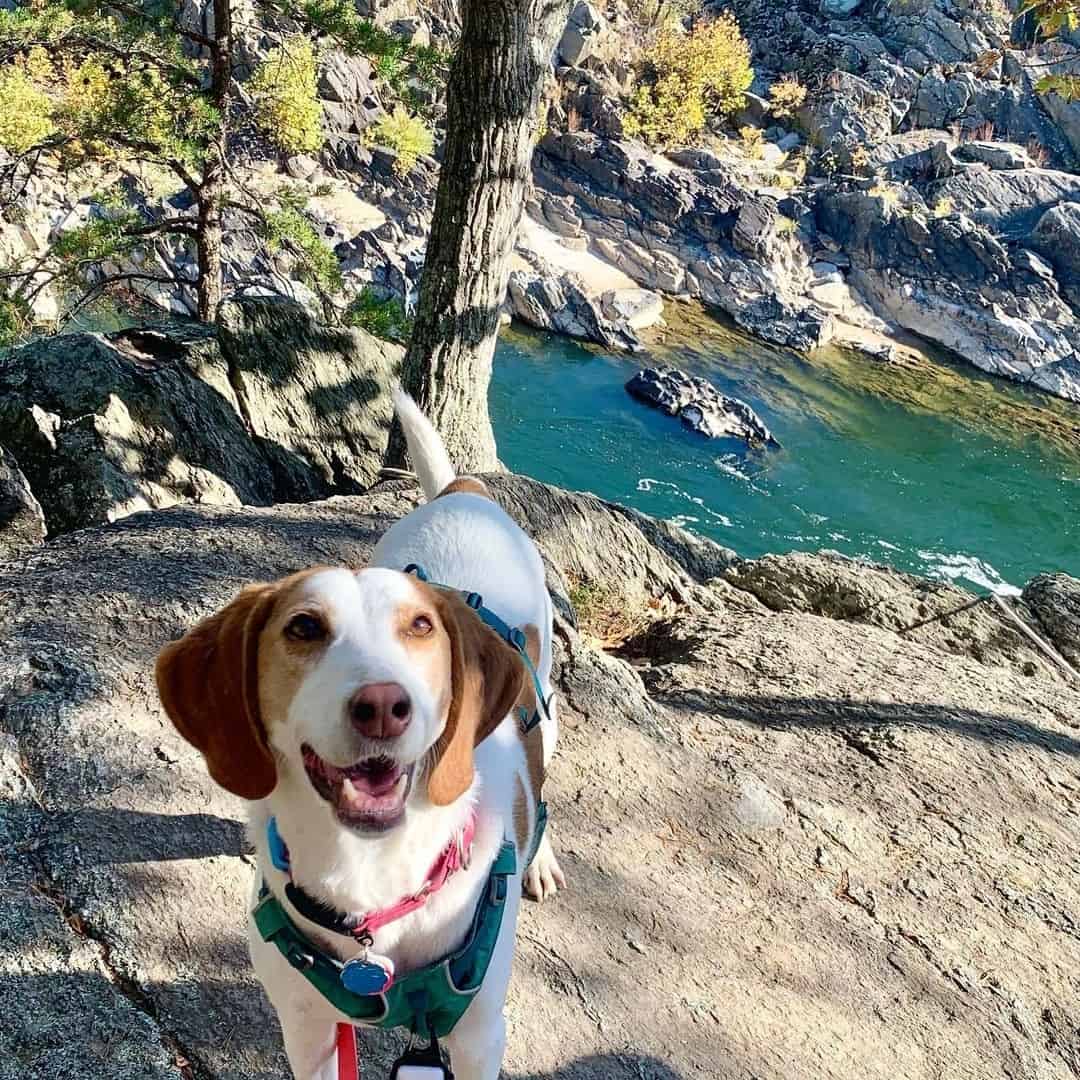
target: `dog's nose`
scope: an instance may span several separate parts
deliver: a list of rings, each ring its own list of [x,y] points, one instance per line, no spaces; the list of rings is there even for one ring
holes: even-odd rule
[[[411,701],[405,689],[397,683],[373,683],[360,688],[349,701],[349,714],[354,727],[362,734],[370,738],[381,739],[400,736],[409,725],[411,718]]]

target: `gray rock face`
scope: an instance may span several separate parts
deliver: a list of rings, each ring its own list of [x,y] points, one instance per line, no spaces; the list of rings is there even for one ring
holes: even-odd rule
[[[0,444],[0,561],[19,557],[27,553],[44,541],[47,533],[43,511],[13,455]]]
[[[50,533],[64,532],[150,508],[188,501],[233,505],[309,500],[336,491],[361,491],[376,478],[391,410],[386,388],[401,350],[362,333],[321,327],[287,301],[245,300],[224,307],[219,344],[212,329],[190,325],[103,335],[81,334],[39,340],[0,358],[0,427],[44,510]]]
[[[1052,263],[1064,291],[1074,308],[1080,310],[1080,202],[1063,202],[1044,213],[1025,242]]]
[[[960,143],[955,150],[955,156],[961,160],[983,164],[993,170],[1012,170],[1034,168],[1035,163],[1028,152],[1024,147],[1010,143],[972,140]]]
[[[1043,631],[1057,650],[1076,669],[1080,669],[1080,581],[1063,573],[1037,575],[1024,587],[1023,598],[1034,614]]]
[[[576,67],[591,55],[600,34],[606,24],[594,7],[585,0],[578,0],[571,11],[567,26],[558,45],[557,50],[562,62],[569,66]]]
[[[1080,175],[1049,169],[1033,169],[994,171],[976,165],[929,187],[928,202],[946,198],[953,210],[965,213],[974,221],[990,227],[997,233],[1019,238],[1032,230],[1045,211],[1064,201],[1080,202]]]
[[[637,144],[603,138],[589,131],[545,137],[533,161],[537,185],[533,213],[555,230],[586,238],[594,250],[645,288],[694,297],[722,308],[748,329],[771,341],[800,349],[811,348],[830,339],[831,319],[804,294],[811,279],[809,251],[801,226],[813,227],[813,220],[801,202],[750,192],[730,166],[706,150],[673,151],[674,168]]]
[[[857,147],[875,144],[892,133],[893,121],[889,97],[866,80],[847,72],[835,71],[829,76],[822,92],[807,101],[797,114],[800,126],[812,143],[831,152],[839,164],[845,166],[850,163],[852,153]]]
[[[1080,903],[1073,818],[1067,800],[1047,818],[1045,793],[1074,785],[1080,695],[1042,668],[1021,676],[1006,652],[942,648],[928,628],[908,634],[829,611],[826,595],[776,611],[723,579],[720,549],[700,558],[686,534],[593,499],[508,476],[490,478],[496,495],[538,540],[554,573],[609,594],[644,626],[616,655],[588,648],[567,617],[558,619],[554,670],[562,732],[545,793],[551,807],[554,839],[575,891],[522,915],[508,1005],[507,1075],[583,1080],[616,1074],[730,1080],[729,1057],[762,1076],[816,1076],[840,1052],[858,1059],[859,1080],[961,1076],[990,1080],[1022,1066],[1029,1075],[1064,1080],[1080,1012],[1070,986],[1080,958],[1073,922]],[[250,971],[245,942],[245,912],[254,873],[242,831],[243,806],[210,783],[199,755],[175,733],[156,706],[151,667],[159,648],[253,580],[266,580],[315,562],[363,565],[379,535],[420,497],[413,489],[383,486],[359,497],[277,508],[177,506],[54,540],[20,564],[0,564],[0,1011],[0,1075],[5,1080],[176,1078],[181,1056],[194,1076],[224,1080],[277,1080],[288,1075],[276,1021]],[[874,582],[875,570],[847,568],[844,591],[917,608],[932,583]],[[384,1077],[402,1043],[382,1032],[363,1033],[365,1071]],[[694,1008],[676,1008],[656,969],[680,970],[695,988]],[[584,909],[594,947],[567,990],[567,955],[580,937]],[[776,979],[797,964],[799,993],[777,1000]],[[793,567],[785,592],[801,589]]]
[[[722,394],[708,380],[688,375],[675,369],[648,368],[640,371],[626,383],[626,389],[634,397],[672,416],[678,415],[687,428],[711,438],[738,438],[752,445],[779,445],[769,430],[749,405],[742,401]]]
[[[902,207],[869,192],[839,192],[826,195],[818,203],[819,225],[839,242],[851,259],[850,279],[883,317],[942,344],[984,371],[1032,384],[1070,400],[1080,401],[1080,320],[1061,293],[1047,263],[1010,250],[985,227],[956,212],[940,218],[924,209]],[[954,192],[959,199],[969,188],[943,186],[966,179],[966,174],[937,184],[932,190]],[[980,172],[981,178],[1011,178],[1025,174]],[[1002,217],[1014,211],[1007,206],[985,211]]]
[[[606,346],[633,352],[642,349],[630,320],[610,318],[601,299],[590,295],[582,281],[572,274],[560,274],[541,257],[533,255],[529,259],[530,267],[512,270],[509,277],[507,297],[508,306],[514,315],[530,325]]]

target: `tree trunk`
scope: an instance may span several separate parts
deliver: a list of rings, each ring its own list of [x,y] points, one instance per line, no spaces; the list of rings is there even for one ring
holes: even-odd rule
[[[198,215],[196,240],[198,273],[198,315],[201,321],[214,322],[223,293],[223,277],[221,257],[223,224],[223,201],[225,193],[225,159],[228,135],[227,124],[230,101],[232,55],[231,0],[213,0],[214,19],[211,52],[211,99],[220,116],[220,127],[214,143],[209,148],[200,185],[196,193]]]
[[[497,468],[495,443],[487,406],[492,359],[530,168],[541,89],[558,35],[566,25],[570,0],[462,0],[462,38],[448,80],[447,127],[443,159],[414,328],[403,367],[402,382],[441,433],[458,469],[475,472]],[[405,446],[396,423],[387,450],[387,464],[399,467],[405,465]]]

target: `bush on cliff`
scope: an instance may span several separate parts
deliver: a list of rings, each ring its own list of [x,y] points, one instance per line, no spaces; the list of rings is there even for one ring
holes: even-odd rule
[[[750,62],[750,47],[733,15],[726,12],[715,20],[696,26],[687,34],[669,25],[660,31],[655,41],[643,54],[643,66],[647,81],[636,89],[624,120],[624,129],[629,136],[642,138],[652,144],[682,143],[704,128],[708,115],[726,116],[739,108],[754,75]]]

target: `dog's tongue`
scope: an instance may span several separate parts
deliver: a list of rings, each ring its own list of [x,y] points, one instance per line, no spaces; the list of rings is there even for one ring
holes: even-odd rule
[[[367,812],[389,808],[400,802],[404,794],[407,779],[402,769],[395,763],[387,763],[374,766],[362,764],[343,771],[341,776],[340,801],[344,808],[356,812]]]

